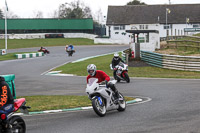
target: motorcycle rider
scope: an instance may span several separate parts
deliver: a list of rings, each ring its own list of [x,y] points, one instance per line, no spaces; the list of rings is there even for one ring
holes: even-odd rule
[[[65,46],[65,51],[67,52],[68,49],[68,45]]]
[[[97,70],[95,65],[93,64],[89,64],[87,67],[87,71],[89,75],[87,77],[87,82],[88,84],[88,80],[91,78],[96,78],[98,79],[98,83],[100,83],[104,81],[106,85],[107,88],[111,88],[112,90],[115,94],[114,96],[116,100],[115,99],[115,103],[117,103],[119,99],[119,95],[118,91],[115,86],[115,85],[110,82],[107,82],[111,79],[110,78],[104,71],[98,70]]]
[[[7,120],[7,115],[11,113],[14,109],[14,100],[9,87],[7,83],[5,81],[4,77],[1,77],[0,75],[0,97],[1,95],[0,102],[0,114],[5,114],[6,116],[6,117],[5,121],[3,121],[5,125],[6,129],[8,127]]]
[[[121,62],[126,63],[120,58],[118,53],[115,53],[113,58],[112,61],[112,67],[114,71],[113,72],[114,79],[116,79],[116,73],[117,69],[114,67],[116,66]]]
[[[74,47],[71,43],[68,47],[68,49],[72,49],[70,50],[74,51]]]

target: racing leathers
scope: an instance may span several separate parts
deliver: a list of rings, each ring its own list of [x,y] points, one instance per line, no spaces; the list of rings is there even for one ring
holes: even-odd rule
[[[0,97],[1,95],[0,102],[0,114],[5,114],[6,116],[6,118],[4,122],[6,125],[7,121],[7,115],[11,113],[14,109],[14,100],[9,87],[7,83],[5,81],[4,77],[1,77],[0,75]]]
[[[121,62],[126,63],[119,57],[115,58],[117,57],[113,57],[112,62],[112,67],[114,71],[113,72],[114,79],[116,79],[116,73],[117,69],[116,71],[115,67],[116,66]]]
[[[107,82],[110,81],[110,77],[104,72],[100,70],[96,70],[96,72],[94,76],[88,75],[87,78],[87,82],[88,84],[88,80],[91,78],[97,78],[98,80],[97,84],[98,83],[100,83],[104,81],[106,82],[106,85],[107,87],[112,89],[112,90],[115,94],[116,99],[120,98],[119,97],[119,94],[117,89],[116,88],[114,84],[110,83]]]

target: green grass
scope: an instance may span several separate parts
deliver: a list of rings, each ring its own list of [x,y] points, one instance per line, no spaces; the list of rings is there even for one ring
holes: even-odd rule
[[[5,55],[0,55],[0,61],[9,60],[11,60],[16,59],[15,54],[29,53],[34,53],[32,52],[19,52],[15,53],[9,53]]]
[[[130,77],[142,77],[161,78],[192,78],[199,79],[200,77],[200,72],[181,71],[177,70],[162,69],[162,68],[147,66],[149,67],[129,67],[129,69],[128,73]],[[97,69],[105,71],[109,76],[113,76],[113,72],[114,71],[110,70],[109,64],[110,65],[113,55],[108,55],[104,56],[90,59],[80,62],[74,63],[70,63],[62,66],[55,69],[55,71],[62,70],[62,73],[73,74],[81,76],[85,76],[87,75],[87,71],[86,69],[88,64],[95,64],[97,67]]]
[[[48,96],[41,95],[37,96],[21,96],[16,98],[22,98],[22,97],[26,99],[27,106],[31,106],[31,109],[29,109],[30,112],[37,111],[51,110],[62,109],[74,108],[78,107],[82,107],[91,106],[91,102],[88,98],[88,96],[70,96],[60,95]],[[125,97],[126,100],[129,101],[134,99],[135,98],[129,97]]]
[[[44,46],[42,47],[53,46],[64,46],[68,44],[79,45],[93,45],[94,43],[94,41],[90,39],[80,38],[55,38],[57,39],[52,38],[50,39],[8,39],[8,49],[26,48],[35,47],[39,47]],[[4,49],[5,47],[5,41],[4,39],[0,39],[0,49]]]
[[[200,33],[196,34],[193,36],[197,36],[200,37]]]

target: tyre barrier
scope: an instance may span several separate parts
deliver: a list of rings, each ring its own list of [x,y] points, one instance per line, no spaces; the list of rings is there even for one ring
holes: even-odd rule
[[[42,52],[38,52],[36,53],[27,53],[19,54],[15,54],[15,55],[17,59],[30,58],[39,57],[44,56],[44,53]]]
[[[200,57],[196,56],[188,56],[170,55],[156,53],[145,51],[141,51],[141,60],[149,64],[150,65],[162,68],[178,70],[191,71],[199,71],[200,73]]]

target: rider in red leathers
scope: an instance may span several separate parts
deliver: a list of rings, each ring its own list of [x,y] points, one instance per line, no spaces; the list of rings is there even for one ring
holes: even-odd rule
[[[89,75],[87,77],[87,82],[88,84],[88,79],[92,78],[96,78],[98,79],[98,83],[100,83],[104,81],[105,81],[106,85],[107,88],[111,88],[114,93],[115,93],[115,97],[117,101],[115,102],[117,102],[119,98],[119,94],[117,89],[116,89],[115,85],[110,82],[108,84],[108,81],[110,81],[110,77],[104,72],[100,70],[96,70],[96,66],[93,64],[91,64],[87,66],[87,71]]]

